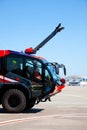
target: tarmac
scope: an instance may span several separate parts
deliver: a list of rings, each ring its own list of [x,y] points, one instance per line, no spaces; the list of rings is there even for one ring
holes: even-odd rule
[[[15,113],[17,114],[9,113],[5,113],[3,110],[2,106],[0,106],[0,130],[8,130],[6,129],[13,130],[87,130],[87,86],[66,86],[62,92],[56,95],[51,98],[52,101],[51,102],[47,101],[48,102],[42,102],[37,105],[36,105],[30,110],[26,111],[23,113]]]

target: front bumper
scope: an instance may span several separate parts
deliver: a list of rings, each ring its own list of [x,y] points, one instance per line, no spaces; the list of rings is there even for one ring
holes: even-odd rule
[[[56,86],[53,92],[48,95],[52,96],[62,91],[62,89],[66,86],[64,85],[60,85]]]

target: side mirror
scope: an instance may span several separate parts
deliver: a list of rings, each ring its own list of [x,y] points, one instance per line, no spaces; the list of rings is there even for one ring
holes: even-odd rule
[[[64,66],[64,75],[66,75],[66,68]]]
[[[59,75],[59,64],[55,62],[55,69],[57,74]]]
[[[59,67],[56,66],[55,69],[56,69],[56,73],[59,75]]]

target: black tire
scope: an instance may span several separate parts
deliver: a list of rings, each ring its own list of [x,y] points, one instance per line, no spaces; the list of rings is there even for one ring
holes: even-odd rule
[[[6,91],[3,96],[2,101],[2,105],[6,113],[7,112],[11,112],[9,113],[13,112],[11,113],[17,113],[21,112],[25,109],[26,105],[26,98],[22,91],[21,91],[17,89],[11,89],[7,91]]]

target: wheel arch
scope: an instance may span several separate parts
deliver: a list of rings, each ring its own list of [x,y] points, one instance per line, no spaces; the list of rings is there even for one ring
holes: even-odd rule
[[[32,94],[30,89],[24,85],[18,84],[4,84],[0,91],[0,104],[2,100],[2,98],[3,96],[6,91],[10,89],[17,89],[23,92],[26,98],[26,100],[32,99],[31,98]]]

